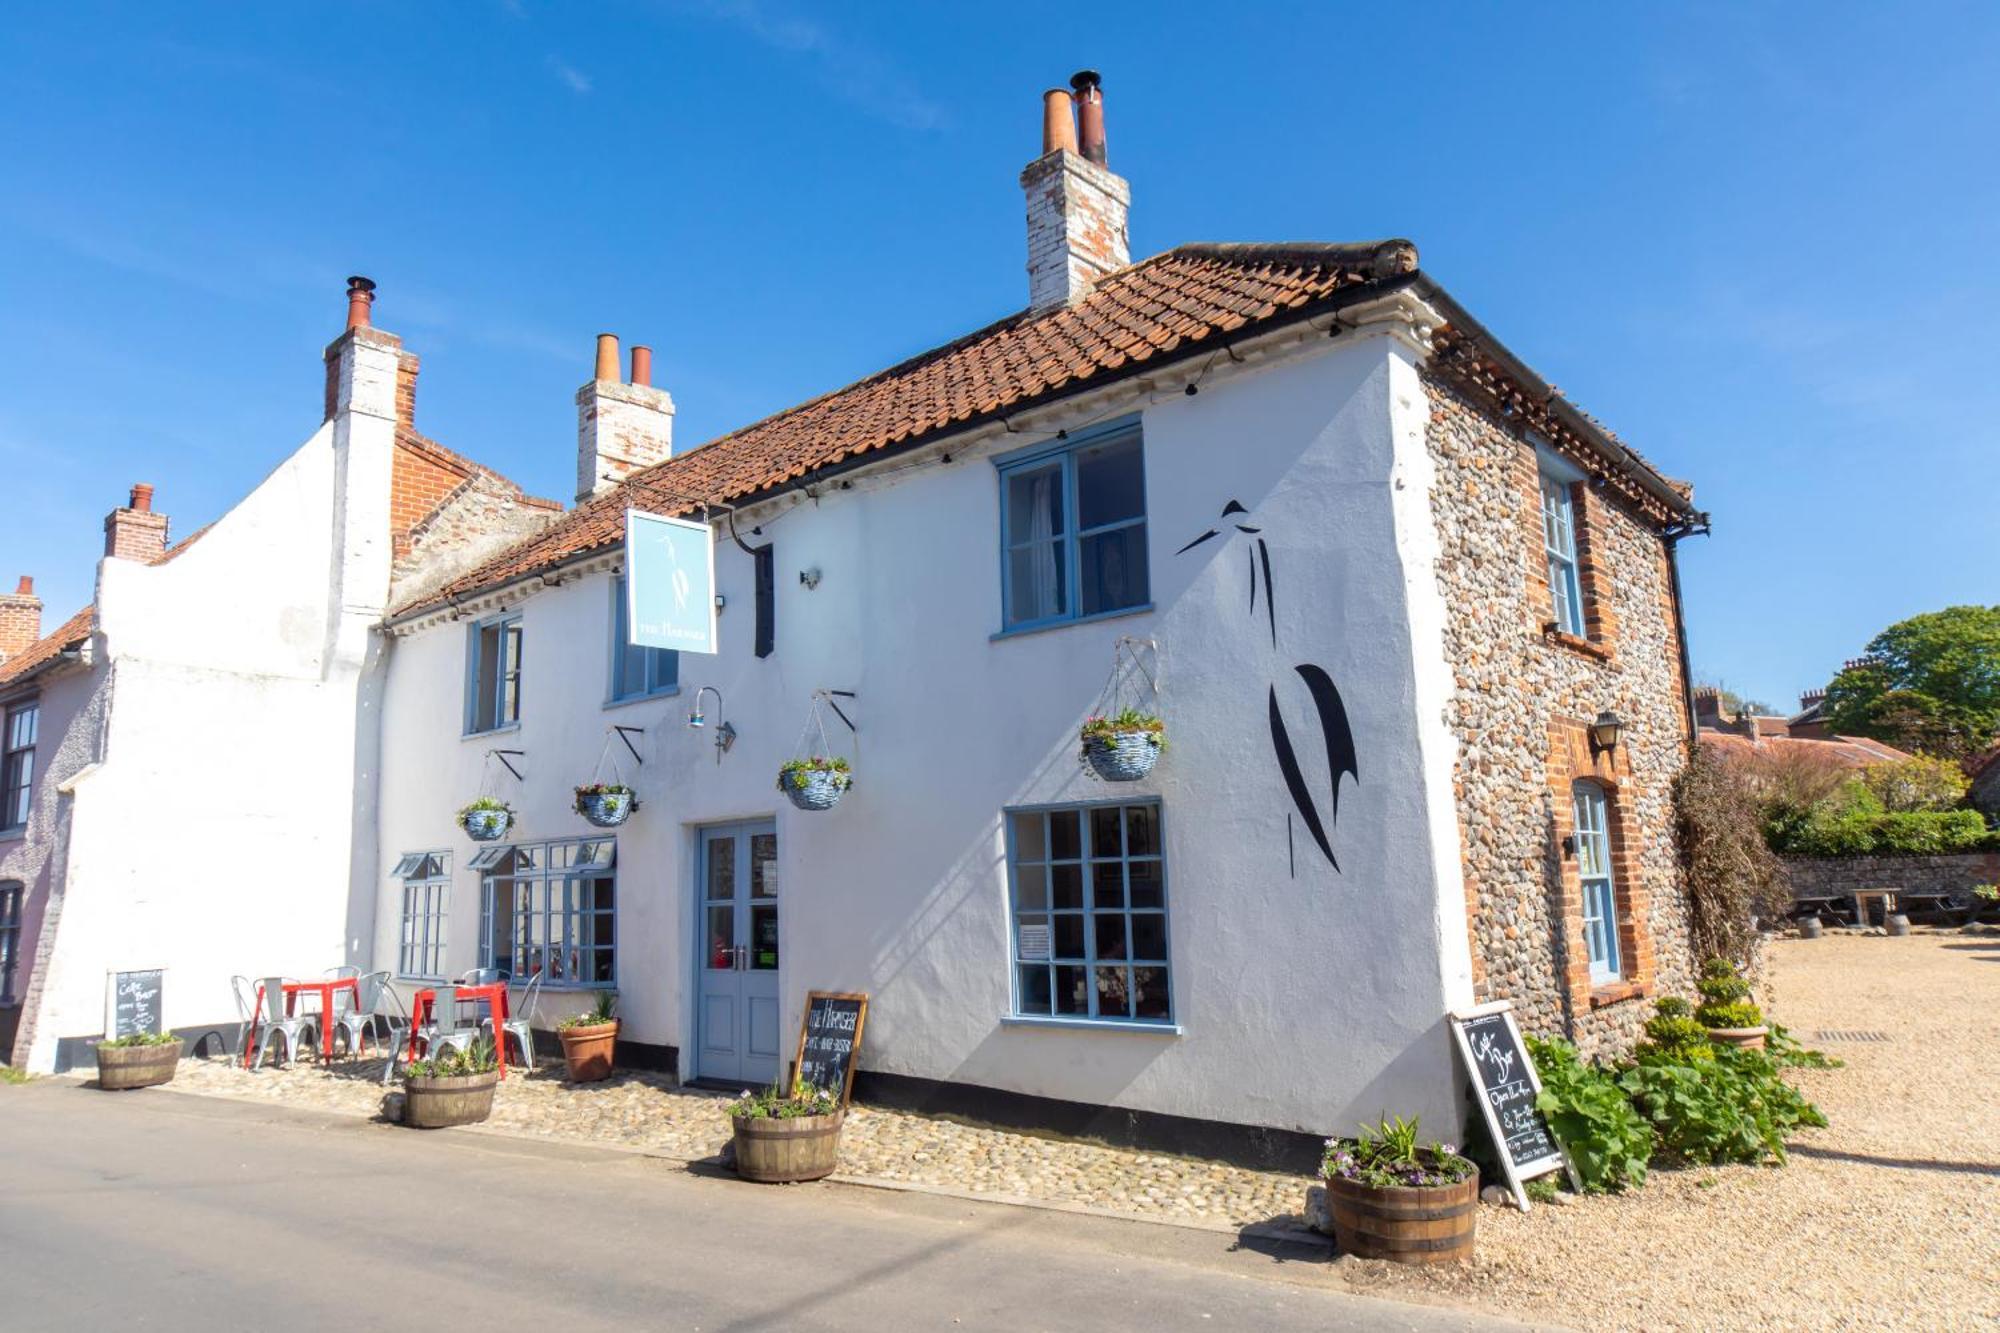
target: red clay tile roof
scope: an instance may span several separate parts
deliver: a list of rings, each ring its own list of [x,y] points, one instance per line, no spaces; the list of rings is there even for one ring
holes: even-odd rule
[[[1753,746],[1747,736],[1703,728],[1700,733],[1702,744],[1714,744],[1721,753],[1731,757],[1746,757],[1759,751],[1770,753],[1793,753],[1823,755],[1848,766],[1857,768],[1907,759],[1909,755],[1895,748],[1869,738],[1849,737],[1798,738],[1781,736],[1764,736]]]
[[[853,460],[1107,383],[1184,355],[1197,355],[1239,331],[1262,332],[1416,279],[1418,253],[1408,240],[1349,244],[1192,244],[1141,261],[1106,277],[1078,304],[1041,313],[1023,312],[845,387],[681,453],[592,498],[541,533],[392,613],[392,619],[414,615],[622,543],[626,507],[671,514],[694,511],[702,501],[740,502]]]
[[[95,628],[94,604],[78,612],[56,630],[0,664],[0,687],[26,678],[67,651],[76,649],[89,639]]]

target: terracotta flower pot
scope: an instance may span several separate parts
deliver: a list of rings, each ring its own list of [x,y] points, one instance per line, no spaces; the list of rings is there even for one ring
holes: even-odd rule
[[[1765,1048],[1768,1031],[1767,1025],[1747,1028],[1707,1028],[1707,1035],[1712,1045],[1725,1045],[1745,1049],[1761,1050]]]
[[[620,1024],[615,1019],[606,1023],[581,1025],[557,1029],[567,1067],[567,1076],[570,1082],[600,1081],[613,1073],[616,1041]]]
[[[786,1118],[733,1117],[733,1136],[736,1170],[741,1177],[758,1183],[792,1183],[823,1179],[837,1169],[839,1132],[844,1120],[844,1110],[827,1115]]]
[[[1430,1264],[1469,1259],[1473,1252],[1480,1179],[1476,1174],[1456,1184],[1436,1187],[1375,1187],[1338,1177],[1326,1178],[1326,1199],[1339,1249],[1347,1254],[1408,1264]]]
[[[406,1077],[403,1123],[411,1127],[429,1129],[473,1124],[485,1121],[490,1114],[499,1075],[497,1069],[478,1074],[444,1077]]]
[[[116,1047],[100,1045],[95,1048],[99,1074],[98,1086],[105,1090],[129,1090],[164,1084],[172,1080],[183,1051],[183,1043],[176,1041],[170,1044]]]

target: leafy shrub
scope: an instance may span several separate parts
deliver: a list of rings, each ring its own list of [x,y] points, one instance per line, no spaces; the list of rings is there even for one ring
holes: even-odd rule
[[[1862,770],[1858,779],[1887,812],[1947,811],[1961,803],[1971,783],[1960,765],[1949,760],[1919,754],[1901,761],[1872,765]]]
[[[1691,930],[1700,953],[1748,962],[1756,937],[1755,918],[1776,919],[1790,909],[1790,896],[1784,873],[1767,839],[1764,803],[1750,778],[1722,758],[1711,745],[1699,745],[1673,787],[1679,851],[1689,899]]]
[[[1735,966],[1725,959],[1713,958],[1706,963],[1696,985],[1704,1000],[1694,1013],[1694,1020],[1706,1029],[1747,1028],[1763,1025],[1763,1015],[1756,1005],[1750,1001],[1751,987]]]
[[[1665,997],[1657,1003],[1655,1015],[1645,1023],[1646,1040],[1635,1053],[1643,1060],[1651,1055],[1672,1063],[1692,1063],[1712,1059],[1715,1053],[1709,1042],[1706,1026],[1689,1015],[1687,1002],[1676,997]]]
[[[1774,850],[1784,854],[1826,857],[1877,855],[1932,855],[2000,849],[2000,832],[1989,830],[1983,817],[1975,810],[1832,813],[1822,809],[1797,820],[1773,820],[1766,831]]]
[[[839,1107],[839,1098],[832,1092],[800,1085],[788,1094],[775,1084],[769,1088],[757,1093],[746,1091],[728,1105],[727,1113],[734,1119],[788,1119],[833,1114]]]
[[[1780,1024],[1770,1023],[1766,1044],[1766,1052],[1779,1067],[1803,1067],[1827,1069],[1844,1067],[1844,1062],[1817,1050],[1808,1048],[1798,1041],[1787,1028]]]
[[[1569,1042],[1528,1037],[1527,1044],[1543,1085],[1536,1104],[1575,1166],[1586,1192],[1610,1192],[1643,1185],[1655,1141],[1652,1127],[1636,1112],[1613,1072],[1583,1061]]]
[[[1418,1119],[1384,1118],[1376,1127],[1363,1126],[1356,1138],[1334,1138],[1326,1141],[1321,1174],[1326,1178],[1356,1181],[1373,1188],[1450,1186],[1475,1176],[1477,1169],[1471,1161],[1459,1155],[1455,1146],[1447,1143],[1424,1147],[1418,1144]]]
[[[140,1032],[97,1042],[97,1046],[117,1049],[139,1047],[151,1047],[178,1044],[181,1039],[171,1032],[153,1033]]]
[[[1778,1062],[1762,1052],[1734,1048],[1710,1049],[1708,1058],[1685,1064],[1670,1057],[1661,1047],[1643,1048],[1637,1061],[1619,1074],[1618,1081],[1638,1112],[1652,1125],[1662,1148],[1675,1157],[1695,1163],[1786,1161],[1784,1137],[1800,1125],[1824,1126],[1827,1120],[1802,1094],[1781,1079]]]
[[[458,1077],[484,1073],[497,1069],[498,1063],[494,1046],[490,1039],[480,1038],[467,1047],[455,1049],[439,1056],[412,1062],[405,1070],[406,1077],[420,1079]]]
[[[1706,1030],[1755,1028],[1763,1025],[1764,1017],[1760,1009],[1753,1003],[1745,1000],[1725,1003],[1706,1004],[1697,1010],[1697,1020]]]

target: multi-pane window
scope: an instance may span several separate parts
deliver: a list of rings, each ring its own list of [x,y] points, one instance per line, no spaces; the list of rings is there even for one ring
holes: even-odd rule
[[[1136,422],[1127,422],[1056,449],[1002,463],[1003,619],[1008,629],[1079,619],[1144,606],[1149,600],[1145,490],[1141,431]]]
[[[0,831],[18,830],[26,825],[31,801],[38,719],[38,702],[30,701],[7,707],[0,719]]]
[[[446,932],[451,879],[448,852],[405,854],[393,872],[402,883],[401,929],[398,958],[398,975],[415,979],[441,979],[445,976]]]
[[[522,656],[522,630],[520,617],[516,615],[483,622],[470,628],[466,731],[472,734],[517,724],[520,716],[520,687]]]
[[[0,881],[0,1006],[16,1004],[14,988],[18,956],[24,886],[20,881]]]
[[[1542,516],[1553,622],[1559,631],[1581,638],[1586,633],[1578,570],[1574,507],[1570,484],[1545,472],[1541,478]]]
[[[610,698],[615,702],[671,693],[678,687],[678,651],[634,645],[629,640],[629,610],[625,579],[617,575],[613,581],[613,635],[610,652],[612,664]]]
[[[1578,782],[1573,787],[1576,854],[1582,898],[1583,927],[1591,977],[1595,981],[1615,980],[1621,976],[1615,887],[1608,827],[1608,802],[1602,789],[1591,782]]]
[[[480,963],[522,981],[539,974],[548,986],[605,987],[615,985],[615,841],[601,837],[483,849],[470,864],[483,873]]]
[[[1157,803],[1137,803],[1012,812],[1008,815],[1010,884],[1014,926],[1015,1011],[1018,1015],[1101,1019],[1164,1024],[1172,1022],[1161,812]]]

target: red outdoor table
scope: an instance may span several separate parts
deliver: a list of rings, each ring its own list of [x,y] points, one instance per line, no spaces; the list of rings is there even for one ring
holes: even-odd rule
[[[282,983],[288,1016],[296,1016],[298,998],[301,991],[320,995],[319,1024],[323,1064],[330,1061],[333,1053],[333,1007],[335,994],[343,989],[351,993],[358,1009],[358,978],[348,977],[322,980]],[[251,1030],[253,1037],[257,1026],[262,1022],[265,1002],[265,991],[261,981],[256,988],[256,1011],[253,1017]],[[245,1041],[245,1068],[249,1067],[253,1042]]]
[[[503,1031],[508,1017],[508,982],[501,982],[476,985],[458,985],[455,990],[459,1003],[485,1001],[490,1003],[495,1035],[495,1052],[501,1079],[506,1077]],[[412,1019],[408,1049],[409,1058],[415,1060],[418,1031],[428,1020],[436,999],[436,989],[426,987],[416,991],[413,998]]]

